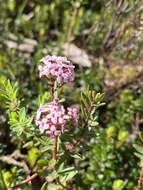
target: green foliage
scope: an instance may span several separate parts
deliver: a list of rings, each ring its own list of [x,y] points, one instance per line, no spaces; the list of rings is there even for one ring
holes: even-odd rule
[[[5,105],[7,106],[5,107],[11,111],[16,111],[19,107],[19,103],[20,103],[17,98],[18,90],[18,84],[17,82],[12,85],[9,80],[5,80],[3,83],[1,80],[2,85],[1,83],[1,97],[5,99],[6,103]]]
[[[114,181],[113,184],[113,190],[119,190],[123,189],[124,185],[124,184],[123,180],[118,179]]]
[[[85,90],[81,93],[81,109],[82,115],[84,119],[86,118],[88,122],[89,126],[93,126],[94,127],[98,125],[97,118],[97,112],[96,112],[99,107],[104,105],[105,104],[100,102],[102,101],[104,95],[99,93],[96,94],[96,92],[92,90],[87,89]]]
[[[31,134],[33,129],[32,124],[33,118],[28,116],[27,117],[26,108],[22,107],[21,109],[20,104],[20,100],[18,100],[18,84],[16,83],[12,85],[9,80],[7,80],[2,84],[1,93],[1,97],[5,100],[5,104],[6,106],[9,119],[9,124],[14,135],[15,134],[19,140],[23,134],[23,139],[25,137],[29,138],[32,134]],[[26,132],[27,130],[27,134]],[[22,138],[21,140],[23,140]]]
[[[20,108],[18,112],[10,112],[9,115],[9,123],[14,133],[17,133],[17,136],[21,136],[22,134],[26,134],[26,130],[28,134],[28,132],[29,132],[28,136],[32,135],[30,133],[32,130],[32,122],[33,118],[27,117],[25,108]]]
[[[2,171],[0,171],[0,187],[3,189],[7,188],[6,187],[5,181],[4,178]]]
[[[39,152],[37,148],[31,148],[28,152],[27,159],[30,166],[33,167],[35,164],[38,158],[38,152]]]
[[[0,111],[0,156],[9,155],[17,149],[21,152],[22,157],[14,157],[17,161],[26,163],[30,170],[37,171],[42,178],[42,186],[39,178],[38,183],[41,187],[29,185],[22,188],[25,190],[29,190],[37,188],[52,190],[65,189],[51,180],[59,179],[62,184],[69,186],[69,189],[86,190],[104,190],[111,189],[116,190],[123,189],[127,190],[136,189],[138,177],[138,161],[141,161],[141,167],[143,158],[142,147],[142,125],[143,111],[142,107],[143,103],[141,82],[142,78],[142,9],[143,11],[142,1],[136,0],[111,1],[99,0],[94,1],[84,0],[33,0],[29,1],[25,0],[21,1],[10,0],[4,1],[0,0],[0,29],[1,33],[0,40],[0,102],[1,106]],[[39,80],[37,65],[42,56],[48,54],[56,54],[60,55],[64,54],[63,47],[66,42],[72,43],[85,51],[92,63],[91,67],[85,68],[80,65],[76,65],[76,80],[69,88],[65,87],[63,91],[62,100],[65,105],[76,104],[80,104],[80,115],[78,125],[69,124],[70,128],[61,139],[58,139],[59,160],[56,164],[51,161],[51,151],[54,143],[45,135],[41,135],[35,125],[34,118],[37,107],[51,100],[48,84],[47,80],[43,79]],[[12,186],[20,182],[27,177],[25,170],[18,166],[0,161],[0,189],[5,189],[8,184]],[[113,73],[117,80],[111,77],[111,81],[108,81],[109,69],[113,67]],[[121,74],[126,71],[125,75],[129,75],[130,77],[118,75],[118,71],[114,70],[117,65],[121,68]],[[42,167],[56,167],[56,171],[53,172],[51,168],[47,171],[42,172]],[[70,144],[75,143],[80,140],[82,141],[71,150]],[[48,176],[49,184],[43,182],[43,176]],[[105,105],[102,103],[104,94],[96,92],[105,92],[104,97]],[[130,65],[134,70],[130,73]],[[80,55],[81,61],[85,57]],[[79,96],[79,91],[82,91],[81,96]],[[141,138],[137,138],[139,133]],[[67,98],[67,102],[63,101]]]
[[[142,145],[139,145],[135,144],[133,145],[136,151],[134,154],[140,159],[140,164],[142,167],[143,159],[143,150]]]

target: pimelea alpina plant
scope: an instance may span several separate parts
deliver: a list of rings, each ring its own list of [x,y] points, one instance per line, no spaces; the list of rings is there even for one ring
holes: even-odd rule
[[[72,107],[68,107],[67,110],[64,107],[59,101],[59,97],[57,96],[58,92],[58,86],[62,86],[65,82],[67,84],[70,82],[74,80],[74,65],[73,65],[68,61],[66,57],[48,56],[42,58],[41,61],[45,65],[41,66],[40,64],[39,69],[40,73],[40,77],[44,75],[49,78],[51,79],[51,89],[50,91],[53,98],[53,100],[45,105],[39,107],[36,117],[36,125],[38,126],[41,133],[45,133],[55,140],[55,144],[53,152],[53,159],[57,159],[57,137],[63,134],[66,128],[67,130],[68,128],[68,123],[74,121],[78,122],[77,121],[78,116],[77,112],[78,112],[77,108]]]
[[[67,110],[64,107],[59,101],[59,97],[57,96],[58,92],[58,86],[62,86],[64,83],[68,84],[68,83],[73,81],[74,79],[74,65],[69,62],[66,57],[51,56],[49,55],[47,56],[42,58],[41,61],[45,65],[41,66],[40,64],[39,69],[40,73],[40,77],[44,75],[50,79],[51,79],[51,84],[50,89],[51,87],[50,93],[51,91],[51,97],[53,97],[53,100],[45,105],[39,107],[36,117],[36,125],[38,126],[41,133],[45,133],[55,140],[55,148],[53,151],[53,159],[56,159],[57,149],[56,151],[57,145],[57,137],[63,134],[66,128],[67,130],[68,126],[69,121],[77,121],[78,116],[77,112],[78,112],[77,108],[72,107],[68,107]]]
[[[48,101],[41,103],[35,114],[31,116],[28,115],[25,107],[21,107],[21,102],[17,99],[18,85],[16,82],[13,86],[8,79],[3,83],[3,89],[2,94],[6,101],[7,111],[9,118],[9,124],[13,135],[16,139],[23,147],[28,149],[28,156],[27,160],[17,161],[13,163],[18,163],[18,167],[22,167],[27,176],[26,179],[18,183],[16,181],[11,184],[12,188],[6,188],[10,190],[23,187],[23,186],[32,184],[31,188],[35,190],[39,189],[43,190],[50,189],[51,183],[53,188],[57,190],[65,189],[69,190],[74,189],[74,183],[69,183],[78,172],[80,168],[76,166],[79,160],[82,160],[84,149],[84,147],[89,145],[83,142],[89,142],[91,136],[95,133],[95,128],[98,124],[97,119],[98,116],[97,111],[98,107],[102,105],[101,101],[103,97],[103,95],[87,88],[82,91],[78,102],[79,106],[73,106],[65,107],[60,97],[59,92],[63,85],[67,85],[73,81],[75,77],[75,66],[65,57],[51,56],[49,55],[41,59],[42,64],[38,68],[40,77],[44,76],[48,79],[48,83],[50,91],[50,97]],[[35,186],[35,180],[40,180],[37,184],[43,184],[39,187]],[[25,158],[21,156],[17,159]]]
[[[60,104],[57,96],[54,96],[58,94],[56,91],[58,90],[58,85],[61,85],[65,83],[68,83],[74,80],[74,65],[73,65],[68,61],[66,57],[62,57],[52,56],[48,55],[48,56],[42,58],[41,61],[45,65],[41,66],[40,64],[39,69],[40,73],[40,77],[44,75],[49,78],[51,78],[51,82],[52,82],[51,88],[54,88],[54,89],[51,89],[51,96],[53,96],[53,100],[45,105],[40,107],[37,112],[36,119],[36,125],[39,126],[41,133],[45,132],[45,133],[50,135],[53,138],[55,138],[63,133],[68,124],[69,120],[77,121],[78,114],[77,113],[77,108],[69,107],[66,111],[62,104]],[[55,88],[54,87],[54,83],[58,83]]]

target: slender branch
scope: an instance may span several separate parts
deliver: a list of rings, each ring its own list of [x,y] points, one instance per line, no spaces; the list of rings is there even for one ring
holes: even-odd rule
[[[140,174],[138,180],[138,190],[142,190],[142,185],[143,173],[143,166],[140,171]]]
[[[34,173],[30,176],[29,176],[24,180],[18,184],[12,187],[7,188],[7,190],[13,190],[17,188],[25,186],[25,185],[30,183],[31,182],[37,177],[38,177],[38,173],[34,172],[36,173]],[[43,167],[43,171],[49,170],[47,169],[52,169],[52,167],[50,168],[47,166],[45,167]],[[47,179],[45,178],[44,178],[45,180]]]
[[[38,175],[39,174],[35,173],[33,175],[24,180],[20,183],[11,188],[6,189],[8,190],[12,189],[13,190],[17,188],[22,187],[30,182],[35,179]]]
[[[109,26],[107,33],[106,33],[104,38],[103,41],[103,46],[104,50],[107,50],[109,46],[110,38],[111,38],[113,29],[118,18],[116,14],[116,12],[113,16],[113,18]]]
[[[140,119],[139,113],[137,112],[134,117],[134,120],[131,126],[133,127],[131,128],[132,130],[131,134],[130,134],[126,143],[129,145],[133,142],[134,142],[134,141],[137,137],[139,133],[139,129]]]
[[[12,157],[16,159],[20,159],[18,158],[22,159],[25,159],[26,157],[26,156],[20,153],[20,150],[16,150],[11,154],[11,158]]]
[[[14,159],[11,155],[6,155],[8,156],[2,156],[0,157],[0,161],[4,162],[11,165],[15,165],[19,167],[21,167],[27,172],[25,173],[29,173],[29,171],[30,171],[28,167],[24,161],[18,161]]]
[[[50,92],[52,98],[54,95],[54,82],[51,78],[48,82],[48,83],[50,87]]]
[[[54,138],[54,144],[53,142],[54,148],[53,146],[52,156],[53,160],[57,160],[57,137]]]
[[[78,18],[80,8],[83,0],[79,0],[79,5],[74,8],[76,9],[74,9],[72,14],[70,18],[70,21],[68,25],[70,26],[68,26],[67,37],[67,42],[70,43],[73,39],[72,40],[73,36],[74,28],[72,24],[72,22],[77,16]]]

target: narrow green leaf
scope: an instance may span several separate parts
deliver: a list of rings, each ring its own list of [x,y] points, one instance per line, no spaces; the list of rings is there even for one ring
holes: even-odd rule
[[[74,158],[80,160],[82,160],[81,155],[77,154],[71,156]]]
[[[143,147],[136,144],[133,145],[133,146],[136,150],[138,152],[141,154],[143,154]]]
[[[66,178],[66,181],[68,181],[72,179],[78,172],[76,171],[72,171],[69,173],[68,174]]]
[[[72,171],[70,172],[62,178],[62,182],[64,182],[64,183],[71,180],[78,172],[76,171]]]
[[[58,172],[59,174],[66,173],[67,173],[76,169],[74,167],[70,167],[65,169],[64,169]]]
[[[136,156],[142,160],[143,160],[143,155],[140,154],[135,152],[134,155],[135,153],[135,157]]]
[[[48,182],[45,182],[42,186],[40,190],[47,190]]]
[[[0,185],[2,189],[6,189],[6,185],[3,177],[2,170],[0,168]]]
[[[47,160],[41,159],[37,161],[37,165],[41,167],[46,166],[48,165],[49,161]]]

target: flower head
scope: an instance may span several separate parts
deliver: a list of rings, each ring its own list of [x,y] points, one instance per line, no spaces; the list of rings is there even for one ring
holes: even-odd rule
[[[49,55],[44,57],[40,60],[43,64],[44,65],[40,65],[39,68],[40,73],[40,77],[44,76],[44,75],[48,77],[48,76],[52,76],[53,78],[57,80],[58,84],[68,83],[74,80],[74,65],[71,64],[70,61],[68,61],[66,57],[56,56],[51,56]]]
[[[63,106],[58,103],[59,102],[55,100],[51,102],[43,106],[42,106],[38,109],[35,121],[36,121],[36,124],[39,128],[41,132],[42,133],[46,132],[48,134],[52,137],[55,137],[61,135],[64,131],[68,122],[68,121],[73,120],[77,120],[77,114],[75,110],[72,109],[74,108],[68,108],[68,112],[66,114],[66,111]]]

